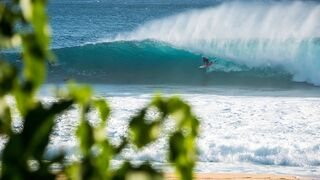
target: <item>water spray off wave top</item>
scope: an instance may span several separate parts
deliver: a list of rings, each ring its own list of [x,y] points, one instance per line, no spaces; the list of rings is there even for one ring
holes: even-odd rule
[[[141,41],[149,39],[170,44],[170,46],[197,54],[201,54],[244,66],[250,69],[255,68],[264,68],[279,69],[291,75],[293,81],[300,82],[305,82],[319,86],[320,82],[320,2],[287,1],[275,2],[249,2],[237,1],[224,3],[214,7],[203,9],[189,11],[172,16],[156,20],[151,21],[139,27],[134,31],[126,33],[122,33],[111,39],[106,40],[109,42],[120,41]]]

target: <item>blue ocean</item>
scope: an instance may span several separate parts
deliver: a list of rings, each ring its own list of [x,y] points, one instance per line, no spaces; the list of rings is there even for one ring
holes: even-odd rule
[[[320,177],[320,15],[320,1],[258,0],[244,1],[212,0],[69,0],[51,0],[47,11],[49,12],[53,38],[51,46],[56,56],[57,64],[48,65],[49,70],[46,84],[40,94],[44,101],[50,102],[55,100],[50,91],[53,84],[62,84],[66,81],[72,79],[78,82],[92,84],[98,96],[106,97],[113,109],[106,134],[116,142],[125,134],[129,117],[150,100],[154,93],[162,93],[166,96],[176,95],[180,96],[190,103],[201,121],[201,132],[198,140],[199,156],[196,172],[240,172],[290,174],[300,176]],[[77,159],[77,143],[73,134],[78,121],[76,109],[60,117],[48,151],[50,154],[62,149],[67,151],[71,160]],[[126,149],[122,156],[113,161],[115,165],[125,159],[130,159],[134,161],[149,160],[158,167],[167,167],[165,151],[166,145],[163,138],[155,145],[150,146],[140,153],[136,153],[134,149]],[[205,56],[215,63],[207,69],[199,69]],[[13,60],[19,59],[19,55],[13,51],[7,54]]]

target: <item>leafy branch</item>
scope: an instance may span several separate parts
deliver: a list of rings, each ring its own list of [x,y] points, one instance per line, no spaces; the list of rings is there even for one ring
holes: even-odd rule
[[[135,116],[130,118],[128,134],[119,145],[113,145],[104,133],[107,126],[107,120],[110,115],[111,110],[105,99],[94,97],[92,90],[89,86],[69,84],[66,92],[60,94],[56,101],[47,106],[37,99],[36,94],[45,80],[47,60],[52,60],[53,55],[49,48],[50,40],[50,29],[47,21],[45,0],[14,0],[10,1],[0,2],[0,48],[3,49],[20,47],[23,61],[22,73],[16,67],[4,59],[0,60],[0,133],[8,139],[2,152],[1,163],[1,179],[55,179],[63,177],[70,179],[163,179],[163,173],[153,168],[149,162],[144,162],[139,165],[134,165],[128,159],[119,167],[111,167],[111,160],[131,144],[140,149],[147,146],[159,138],[165,122],[174,119],[176,126],[175,130],[169,134],[168,147],[168,160],[175,168],[179,178],[189,180],[193,178],[193,170],[197,156],[195,142],[198,132],[199,122],[191,110],[190,106],[178,97],[164,98],[160,96],[155,96],[152,101],[140,110]],[[80,114],[79,124],[76,134],[80,144],[81,160],[76,162],[66,163],[66,155],[62,153],[48,159],[45,154],[53,128],[56,122],[55,118],[64,113],[72,106],[77,106]],[[12,125],[12,114],[15,110],[13,104],[8,102],[8,97],[13,97],[23,123],[22,131],[14,131]],[[99,115],[98,126],[90,124],[87,116],[90,111],[98,111]],[[146,113],[152,109],[159,115],[154,119],[149,119]],[[53,170],[53,164],[59,164],[58,169]]]

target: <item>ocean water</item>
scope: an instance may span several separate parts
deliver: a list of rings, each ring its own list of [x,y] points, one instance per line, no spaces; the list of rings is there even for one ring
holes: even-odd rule
[[[49,70],[47,83],[40,93],[42,100],[46,102],[55,101],[49,90],[53,83],[63,84],[68,78],[93,85],[97,95],[104,97],[109,101],[113,111],[106,134],[116,143],[126,132],[128,117],[134,115],[137,110],[149,101],[154,93],[161,92],[166,96],[179,95],[191,104],[201,121],[201,132],[197,143],[199,148],[198,172],[244,172],[294,174],[300,176],[320,177],[320,34],[320,1],[243,1],[204,0],[200,1],[186,0],[72,0],[68,1],[54,0],[49,3],[48,11],[52,27],[53,41],[51,46],[58,59],[57,64],[48,66]],[[77,142],[73,135],[77,122],[77,109],[60,116],[47,153],[54,153],[62,148],[68,151],[69,159],[77,159]],[[139,154],[128,148],[115,162],[116,164],[126,157],[136,161],[151,160],[158,166],[166,168],[165,153],[166,147],[163,136],[157,145],[152,145]],[[199,69],[202,56],[206,56],[215,61],[215,65],[207,70]],[[17,52],[4,53],[15,62],[20,59]],[[94,119],[97,115],[93,113],[89,115]],[[172,128],[170,121],[167,128]]]

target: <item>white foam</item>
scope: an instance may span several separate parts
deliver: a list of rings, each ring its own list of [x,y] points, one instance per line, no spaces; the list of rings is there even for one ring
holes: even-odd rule
[[[320,144],[318,143],[320,124],[320,114],[318,110],[320,107],[320,102],[318,98],[257,97],[250,97],[246,96],[238,97],[196,94],[185,94],[184,96],[193,106],[196,113],[201,118],[201,135],[198,141],[199,150],[200,154],[199,161],[203,163],[209,163],[232,164],[247,163],[253,165],[260,165],[259,168],[265,167],[264,172],[270,165],[274,166],[300,167],[301,174],[307,175],[319,173],[320,159]],[[158,162],[165,163],[165,151],[167,147],[163,137],[157,145],[153,145],[146,149],[141,153],[137,153],[131,149],[127,149],[124,156],[138,161],[148,159]],[[125,113],[120,109],[133,109],[143,102],[135,98],[134,104],[129,101],[128,107],[122,103],[114,107],[121,111],[119,114],[127,114],[128,116],[132,113]],[[117,98],[111,98],[111,104],[122,101]],[[200,171],[205,171],[211,168],[207,167],[207,169],[197,169]],[[282,171],[282,173],[293,173],[286,171]],[[114,119],[111,121],[120,121]],[[112,127],[116,126],[115,122]]]
[[[198,145],[200,154],[199,159],[200,165],[196,171],[209,172],[215,171],[228,172],[237,172],[241,170],[245,172],[266,173],[285,173],[301,175],[315,175],[320,173],[320,145],[319,141],[320,117],[320,97],[290,97],[278,96],[283,92],[271,91],[274,96],[263,97],[259,96],[231,96],[222,94],[210,93],[210,88],[200,93],[189,91],[185,93],[188,87],[166,87],[167,95],[172,95],[177,92],[193,105],[193,109],[201,121],[200,135]],[[149,89],[143,86],[97,86],[101,95],[106,96],[113,110],[111,118],[108,122],[107,134],[116,144],[122,136],[127,136],[128,117],[132,116],[144,105],[149,101],[155,88]],[[66,149],[69,155],[69,159],[77,158],[77,143],[73,133],[78,123],[77,110],[74,109],[58,118],[58,122],[51,140],[49,154],[61,149]],[[130,159],[135,161],[150,160],[161,165],[166,165],[166,152],[165,135],[157,143],[146,148],[138,154],[133,148],[127,148],[116,160]],[[89,116],[92,122],[99,116],[93,112]],[[172,122],[165,125],[169,130],[174,127]],[[255,93],[248,90],[247,94]],[[239,95],[239,90],[234,92]]]
[[[279,173],[316,176],[320,174],[320,144],[319,140],[320,118],[320,100],[319,93],[313,92],[310,97],[299,97],[296,92],[271,90],[269,93],[260,91],[258,93],[252,90],[223,89],[208,87],[176,87],[164,86],[166,95],[173,95],[177,92],[190,103],[201,122],[200,135],[198,140],[199,156],[197,171],[202,172],[242,172],[265,173]],[[106,96],[113,110],[106,133],[112,140],[112,142],[118,143],[122,136],[127,136],[128,118],[132,116],[149,101],[152,93],[160,87],[136,86],[102,86],[94,86],[100,96]],[[67,152],[69,161],[79,159],[78,144],[74,134],[79,121],[77,108],[73,108],[57,118],[55,129],[50,139],[50,145],[47,152],[49,156],[63,151]],[[150,160],[161,166],[166,166],[166,137],[162,136],[158,142],[146,148],[138,154],[133,148],[127,148],[121,156],[117,157],[117,161],[128,159],[139,162],[145,160]],[[17,130],[21,129],[21,121],[14,111],[14,126]],[[91,112],[88,117],[92,123],[96,123],[99,115],[95,112]],[[55,98],[46,96],[41,98],[46,104],[55,101]],[[0,141],[0,149],[3,149],[6,139],[2,137]],[[165,125],[169,130],[174,127],[172,122]],[[10,103],[14,105],[13,100],[9,99]],[[295,95],[290,97],[284,96],[291,94]],[[218,93],[222,90],[227,94]],[[305,95],[307,91],[299,93]]]

